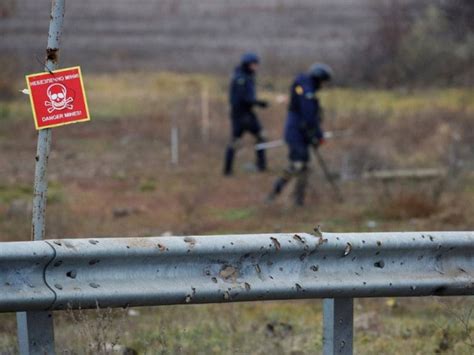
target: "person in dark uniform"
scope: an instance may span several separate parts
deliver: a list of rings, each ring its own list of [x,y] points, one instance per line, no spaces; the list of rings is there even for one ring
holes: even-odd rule
[[[233,163],[236,151],[239,146],[241,138],[246,131],[255,137],[257,144],[265,141],[262,132],[262,127],[257,116],[254,111],[255,107],[267,108],[268,104],[265,100],[257,100],[255,78],[260,59],[256,53],[246,53],[242,56],[240,65],[236,68],[230,84],[230,93],[229,93],[231,125],[231,139],[227,147],[225,155],[224,169],[223,173],[227,176],[231,175],[233,171]],[[256,150],[256,165],[259,171],[266,171],[266,163],[265,152],[262,150]]]
[[[305,193],[309,173],[310,147],[316,148],[324,143],[324,135],[321,127],[322,115],[322,110],[316,94],[321,88],[323,83],[331,80],[333,74],[331,68],[324,64],[317,63],[312,65],[308,73],[300,74],[296,77],[291,87],[290,99],[287,118],[285,128],[285,141],[289,150],[289,165],[275,182],[272,191],[267,198],[267,202],[271,202],[278,196],[289,181],[295,176],[296,182],[294,193],[295,204],[301,207],[304,203]]]

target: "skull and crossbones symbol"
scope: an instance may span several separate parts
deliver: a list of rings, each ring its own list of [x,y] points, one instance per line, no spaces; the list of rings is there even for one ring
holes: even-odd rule
[[[50,101],[45,101],[45,106],[48,107],[48,113],[51,113],[56,110],[70,109],[74,108],[72,104],[70,104],[74,99],[71,97],[67,97],[67,88],[63,85],[58,83],[54,83],[48,87],[47,91],[47,95]]]

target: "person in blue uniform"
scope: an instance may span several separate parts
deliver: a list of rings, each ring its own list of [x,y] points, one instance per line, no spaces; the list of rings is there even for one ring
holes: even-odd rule
[[[254,136],[257,144],[265,141],[262,133],[263,129],[255,112],[255,107],[265,108],[269,105],[266,101],[257,99],[255,77],[260,61],[258,55],[254,53],[245,53],[241,58],[241,63],[235,70],[230,85],[229,99],[230,103],[231,133],[231,138],[225,153],[224,169],[223,173],[227,176],[231,175],[233,171],[233,163],[236,152],[240,144],[241,138],[246,131]],[[256,153],[256,165],[259,171],[266,171],[266,163],[265,152],[259,149]]]
[[[284,137],[289,151],[289,166],[285,169],[283,173],[276,181],[270,194],[267,198],[267,202],[271,202],[279,195],[290,180],[295,176],[296,180],[294,192],[294,199],[296,205],[300,206],[304,205],[305,193],[309,172],[310,148],[317,148],[324,143],[324,134],[321,126],[322,116],[322,111],[317,94],[324,82],[330,81],[333,75],[331,69],[328,65],[319,63],[312,65],[308,73],[300,74],[296,77],[291,87],[290,99]]]

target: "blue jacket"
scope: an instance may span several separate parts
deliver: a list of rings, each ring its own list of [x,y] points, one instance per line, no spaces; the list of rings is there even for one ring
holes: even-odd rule
[[[242,65],[236,68],[230,84],[229,97],[229,101],[230,101],[232,118],[234,119],[252,112],[252,107],[257,103],[255,84],[255,77],[253,73],[246,71]]]
[[[296,78],[291,87],[290,101],[289,106],[287,119],[285,127],[285,141],[290,145],[308,145],[314,138],[323,139],[323,132],[320,126],[321,122],[321,110],[319,101],[316,95],[318,88],[311,77],[306,74],[299,74]]]

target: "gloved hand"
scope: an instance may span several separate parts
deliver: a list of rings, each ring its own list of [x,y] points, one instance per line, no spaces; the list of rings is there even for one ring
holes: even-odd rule
[[[311,141],[311,145],[312,144],[314,148],[317,148],[324,144],[325,144],[325,139],[323,138],[313,137]]]
[[[257,106],[263,108],[267,108],[268,106],[268,102],[265,100],[257,100],[256,103]]]

